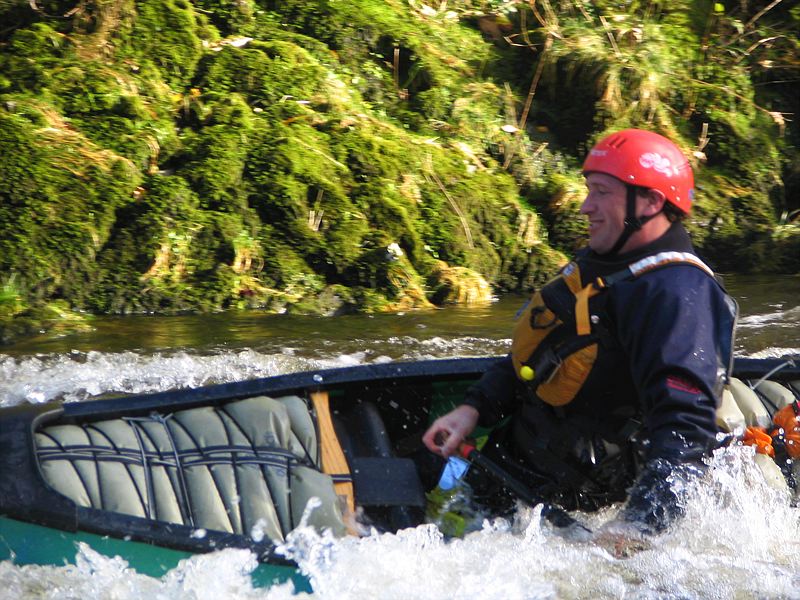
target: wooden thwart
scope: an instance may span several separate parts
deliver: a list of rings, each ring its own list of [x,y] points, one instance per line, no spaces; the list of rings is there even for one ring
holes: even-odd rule
[[[330,411],[329,398],[327,391],[314,391],[310,395],[316,414],[319,430],[321,451],[322,471],[327,474],[334,475],[350,475],[349,467],[334,429]],[[352,515],[355,511],[354,490],[352,481],[334,482],[334,488],[337,494],[345,497],[348,509]]]

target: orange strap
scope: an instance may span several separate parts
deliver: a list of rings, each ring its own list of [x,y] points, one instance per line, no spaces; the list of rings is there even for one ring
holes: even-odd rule
[[[779,428],[772,432],[773,436],[783,435],[786,450],[788,455],[794,459],[800,457],[800,416],[795,411],[794,404],[789,404],[776,413],[773,419],[774,424]],[[780,429],[784,430],[781,433]]]
[[[759,427],[747,427],[742,441],[744,445],[755,446],[756,452],[761,454],[765,454],[774,458],[775,453],[772,444],[772,437],[766,432],[765,428]]]
[[[591,332],[591,324],[588,306],[589,299],[600,292],[602,285],[596,285],[591,283],[575,293],[576,298],[575,311],[576,331],[578,335],[589,335]],[[602,284],[602,281],[598,279],[598,283]]]
[[[317,391],[310,394],[311,399],[316,413],[320,437],[321,459],[323,472],[332,475],[350,475],[350,470],[332,423],[329,402],[329,397],[327,391]],[[334,482],[334,488],[339,496],[343,496],[351,513],[355,511],[354,494],[354,489],[352,481]]]

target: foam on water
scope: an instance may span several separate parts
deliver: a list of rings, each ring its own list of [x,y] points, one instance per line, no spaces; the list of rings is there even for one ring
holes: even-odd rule
[[[264,354],[250,349],[207,356],[185,353],[141,355],[133,352],[109,353],[92,352],[17,358],[0,355],[0,406],[11,406],[22,402],[39,403],[59,398],[68,401],[82,401],[98,395],[110,393],[136,393],[155,392],[181,388],[192,388],[213,383],[222,383],[308,370],[348,366],[365,362],[365,354],[340,355],[329,359],[310,359],[287,354]]]
[[[737,323],[737,327],[745,329],[759,328],[763,328],[767,326],[781,328],[795,328],[800,322],[800,306],[796,306],[783,310],[781,305],[773,307],[779,309],[773,312],[754,314],[741,316]]]
[[[271,598],[275,600],[292,597],[293,585],[286,584],[268,590],[252,588],[250,574],[257,564],[255,556],[247,550],[229,549],[206,555],[198,555],[183,561],[174,569],[159,579],[135,573],[120,557],[110,558],[99,554],[84,544],[80,544],[76,556],[76,564],[63,567],[14,566],[8,561],[0,563],[0,597],[4,600],[19,599],[132,600],[146,598],[153,600],[183,599],[202,600]]]
[[[800,347],[771,347],[758,352],[755,352],[748,356],[755,358],[780,358],[788,356],[793,356],[795,357],[800,356]]]
[[[513,524],[501,519],[484,523],[484,528],[460,540],[446,541],[432,524],[392,534],[376,534],[364,539],[333,540],[310,530],[300,530],[288,540],[289,552],[310,576],[315,586],[314,598],[337,599],[379,598],[389,600],[411,598],[441,599],[475,597],[490,599],[571,598],[800,598],[800,509],[791,507],[788,497],[768,487],[753,461],[751,448],[735,447],[718,452],[707,475],[690,489],[686,517],[667,533],[655,538],[648,548],[626,559],[618,559],[591,542],[573,542],[563,539],[541,520],[539,509],[520,508]],[[617,506],[593,515],[578,515],[594,529],[615,515]]]
[[[248,349],[233,350],[221,349],[202,353],[181,351],[144,354],[131,351],[108,353],[94,351],[15,357],[0,354],[0,406],[11,406],[22,402],[39,403],[57,399],[68,401],[82,401],[104,394],[146,393],[237,381],[301,371],[351,366],[359,364],[388,362],[394,359],[379,351],[394,345],[401,349],[400,360],[415,360],[453,356],[473,356],[504,353],[508,342],[469,337],[419,339],[409,335],[381,340],[379,347],[366,341],[359,345],[367,349],[348,353],[341,353],[321,342],[311,356],[299,354],[294,348],[284,348],[277,352]]]

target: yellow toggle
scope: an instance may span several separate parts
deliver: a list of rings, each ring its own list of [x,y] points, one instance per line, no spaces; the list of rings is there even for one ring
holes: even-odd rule
[[[529,381],[534,380],[535,374],[534,370],[530,366],[525,365],[520,368],[519,373],[522,380]]]

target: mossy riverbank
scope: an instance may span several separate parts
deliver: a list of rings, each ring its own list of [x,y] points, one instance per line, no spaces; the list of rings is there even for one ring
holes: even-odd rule
[[[649,127],[672,137],[696,160],[698,207],[688,224],[701,251],[722,270],[796,272],[800,266],[800,228],[792,219],[798,212],[798,124],[786,117],[797,112],[797,81],[800,10],[762,1],[741,6],[707,2],[448,2],[430,6],[416,1],[94,0],[53,1],[1,0],[0,15],[0,273],[17,298],[5,317],[52,302],[90,313],[178,312],[245,308],[329,313],[407,309],[445,303],[485,301],[492,293],[525,290],[546,280],[586,235],[577,211],[583,193],[579,167],[585,148],[605,132],[627,126]]]

